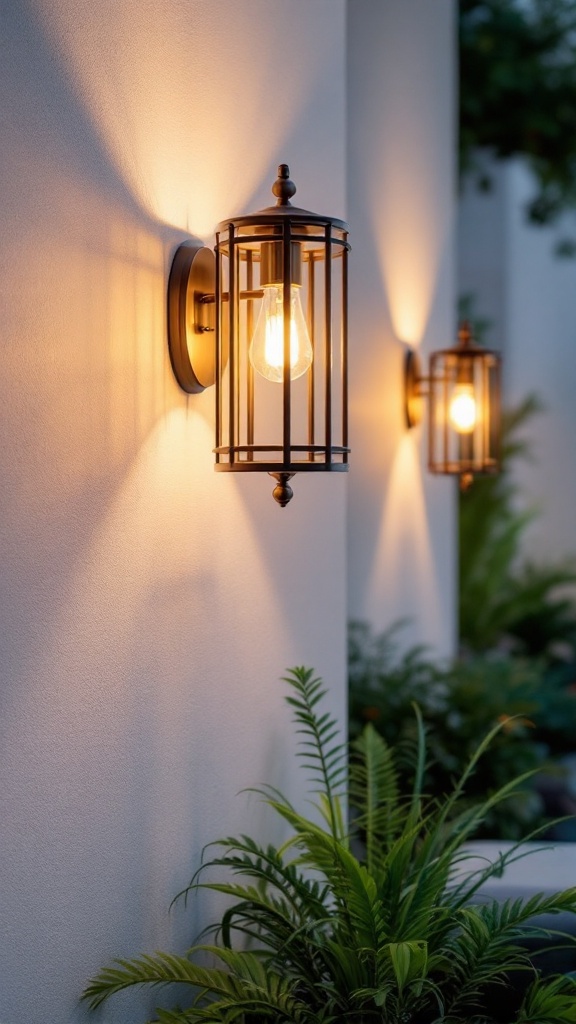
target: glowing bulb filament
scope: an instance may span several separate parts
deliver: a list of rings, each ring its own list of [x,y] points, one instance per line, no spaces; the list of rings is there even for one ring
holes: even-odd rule
[[[470,384],[458,384],[454,389],[449,405],[449,421],[453,428],[459,433],[471,433],[475,428],[477,421],[477,409],[473,386]]]
[[[264,295],[249,352],[250,361],[255,370],[268,380],[279,383],[283,381],[284,355],[284,326],[283,287],[278,285],[268,285],[263,287]],[[292,285],[291,290],[290,315],[290,379],[294,380],[303,374],[311,365],[313,354],[308,332],[301,305],[299,286]]]
[[[265,361],[268,367],[274,370],[281,370],[284,362],[284,327],[283,316],[275,313],[266,319],[265,328]],[[299,343],[294,320],[291,318],[290,329],[290,367],[292,372],[298,362],[299,350]]]

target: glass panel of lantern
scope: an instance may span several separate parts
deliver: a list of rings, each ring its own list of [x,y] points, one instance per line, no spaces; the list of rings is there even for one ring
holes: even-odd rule
[[[216,469],[223,471],[263,470],[273,473],[346,470],[348,458],[347,408],[347,232],[345,223],[312,214],[286,204],[221,223],[216,236],[216,312],[219,343],[217,359]]]

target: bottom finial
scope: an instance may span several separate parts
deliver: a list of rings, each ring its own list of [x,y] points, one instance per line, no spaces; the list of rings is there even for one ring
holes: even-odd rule
[[[294,474],[285,472],[273,473],[268,474],[278,481],[272,493],[275,500],[281,507],[285,507],[290,501],[293,496],[293,491],[288,482]]]

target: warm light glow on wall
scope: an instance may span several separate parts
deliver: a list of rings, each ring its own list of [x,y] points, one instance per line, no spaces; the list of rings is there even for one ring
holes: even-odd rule
[[[435,631],[444,628],[441,621],[443,602],[437,591],[438,574],[434,563],[429,528],[429,511],[427,507],[418,449],[411,435],[407,434],[399,442],[387,482],[382,511],[381,525],[374,557],[368,591],[370,603],[381,608],[382,621],[393,622],[405,616],[411,620],[414,616],[414,581],[418,580],[420,614],[426,617],[424,635],[433,636]]]
[[[411,130],[409,116],[404,116],[400,130],[392,134],[395,144],[384,149],[381,158],[380,189],[371,196],[376,226],[375,239],[395,336],[411,346],[418,346],[426,331],[439,281],[452,257],[451,225],[435,200],[435,182],[428,183],[422,172],[421,160],[425,160],[425,155],[419,153],[420,145],[417,140],[410,140]],[[419,114],[413,121],[420,126],[421,118]]]
[[[244,208],[254,198],[278,150],[299,119],[315,87],[316,69],[333,56],[318,51],[331,45],[328,36],[301,34],[295,18],[292,25],[278,18],[276,6],[264,0],[253,0],[253,17],[247,20],[244,6],[221,0],[189,0],[182,8],[172,3],[147,5],[145,18],[137,0],[105,0],[97,4],[84,0],[61,0],[56,4],[37,4],[37,12],[53,45],[64,54],[72,85],[105,149],[106,155],[135,200],[155,219],[178,226],[200,238],[209,238],[225,204],[231,212]],[[288,48],[294,52],[294,70],[289,89],[278,88],[275,48]],[[221,41],[224,23],[228,38],[235,42],[223,55]],[[241,81],[242,117],[233,117]],[[201,21],[201,46],[194,24]],[[94,67],[106,68],[106,74],[94,74]],[[242,166],[242,174],[231,173],[231,167]],[[261,39],[266,38],[266,50],[262,50]]]

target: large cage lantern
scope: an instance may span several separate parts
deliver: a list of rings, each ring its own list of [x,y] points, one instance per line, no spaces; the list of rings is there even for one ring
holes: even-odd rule
[[[347,291],[348,227],[342,220],[311,213],[290,204],[296,189],[289,177],[288,165],[281,164],[272,191],[278,202],[254,214],[225,219],[217,227],[215,255],[209,249],[185,243],[177,250],[170,275],[168,299],[168,329],[171,360],[177,380],[186,392],[195,393],[214,383],[216,392],[215,470],[222,472],[266,472],[276,479],[273,496],[282,507],[293,497],[289,481],[296,472],[340,472],[348,470],[347,385]]]

